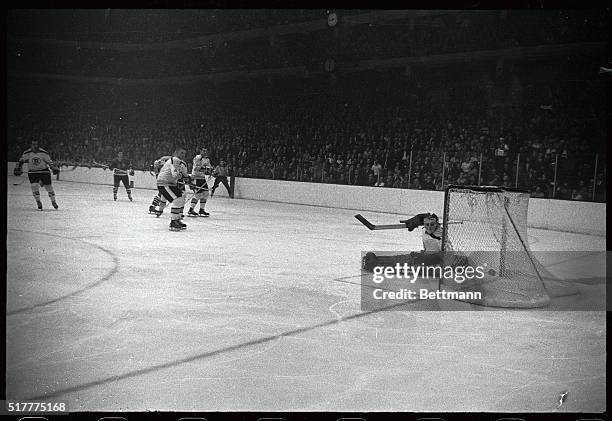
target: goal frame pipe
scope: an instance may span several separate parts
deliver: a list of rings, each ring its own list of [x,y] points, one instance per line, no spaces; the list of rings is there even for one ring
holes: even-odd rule
[[[441,183],[441,187],[443,191],[444,189],[445,169],[446,159],[446,152],[443,152],[442,163],[442,168]]]

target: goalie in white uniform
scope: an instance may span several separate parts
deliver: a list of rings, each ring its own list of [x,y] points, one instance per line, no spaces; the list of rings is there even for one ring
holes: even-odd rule
[[[403,255],[387,256],[376,256],[374,252],[369,252],[363,257],[362,264],[363,269],[371,272],[377,266],[393,266],[398,263],[402,264],[406,263],[410,266],[420,265],[422,263],[428,266],[432,266],[440,264],[441,260],[441,255],[442,227],[436,214],[428,213],[422,213],[402,222],[406,224],[406,228],[411,231],[420,226],[423,226],[422,241],[424,250]]]

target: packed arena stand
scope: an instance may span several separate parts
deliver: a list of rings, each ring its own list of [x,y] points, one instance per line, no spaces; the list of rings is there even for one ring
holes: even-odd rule
[[[112,31],[90,41],[110,48],[92,48],[74,43],[40,43],[19,37],[9,42],[9,159],[17,159],[32,138],[43,139],[58,161],[84,164],[109,160],[121,149],[136,169],[147,170],[154,159],[169,154],[177,143],[185,144],[190,154],[207,145],[212,162],[227,161],[229,173],[235,176],[396,188],[439,190],[450,184],[493,185],[530,189],[532,196],[576,200],[606,201],[606,76],[598,75],[596,58],[564,55],[516,59],[494,58],[435,64],[413,63],[352,72],[310,72],[331,54],[348,67],[352,60],[441,55],[460,52],[600,41],[605,24],[600,16],[586,11],[558,12],[539,15],[500,10],[477,13],[446,13],[434,10],[423,16],[408,16],[385,23],[351,25],[340,36],[327,28],[273,37],[254,37],[237,41],[218,39],[203,48],[144,49],[140,51],[122,51],[129,43],[163,41],[185,38],[190,27],[183,28],[183,35],[167,34],[160,40],[141,39],[137,34],[115,46]],[[189,80],[191,74],[283,67],[307,66],[302,76],[245,78],[225,81]],[[249,30],[276,21],[272,13],[260,15],[261,24],[253,24],[253,16],[245,18],[254,28],[220,26],[210,32]],[[295,16],[283,15],[288,24],[316,19],[322,11],[296,11]],[[188,78],[184,83],[163,82],[167,76]],[[130,78],[151,78],[139,83],[129,83]],[[216,20],[205,13],[199,19]],[[33,62],[40,64],[32,76]]]

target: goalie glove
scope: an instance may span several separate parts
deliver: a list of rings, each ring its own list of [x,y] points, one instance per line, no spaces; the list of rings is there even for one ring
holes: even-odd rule
[[[132,169],[129,170],[129,175],[132,176],[136,175],[135,174],[135,171]]]
[[[23,173],[21,166],[16,166],[13,172],[15,176],[21,176]]]
[[[423,225],[425,217],[429,216],[431,214],[427,213],[423,213],[421,214],[415,215],[415,216],[409,219],[400,221],[400,222],[405,224],[409,231],[413,231],[416,228]]]

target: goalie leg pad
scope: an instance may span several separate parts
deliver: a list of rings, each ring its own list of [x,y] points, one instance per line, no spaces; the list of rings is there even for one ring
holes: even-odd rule
[[[368,252],[363,256],[361,265],[362,269],[369,272],[373,272],[375,266],[376,268],[377,264],[377,256],[372,252]]]
[[[400,265],[407,264],[411,266],[415,264],[415,258],[413,257],[413,253],[409,254],[389,256],[377,256],[377,266],[394,266],[399,263]]]
[[[369,272],[373,272],[375,267],[393,267],[397,264],[403,265],[406,264],[410,266],[415,265],[415,260],[413,256],[415,253],[407,254],[403,255],[383,256],[377,255],[373,252],[369,252],[365,254],[362,260],[362,269]]]

